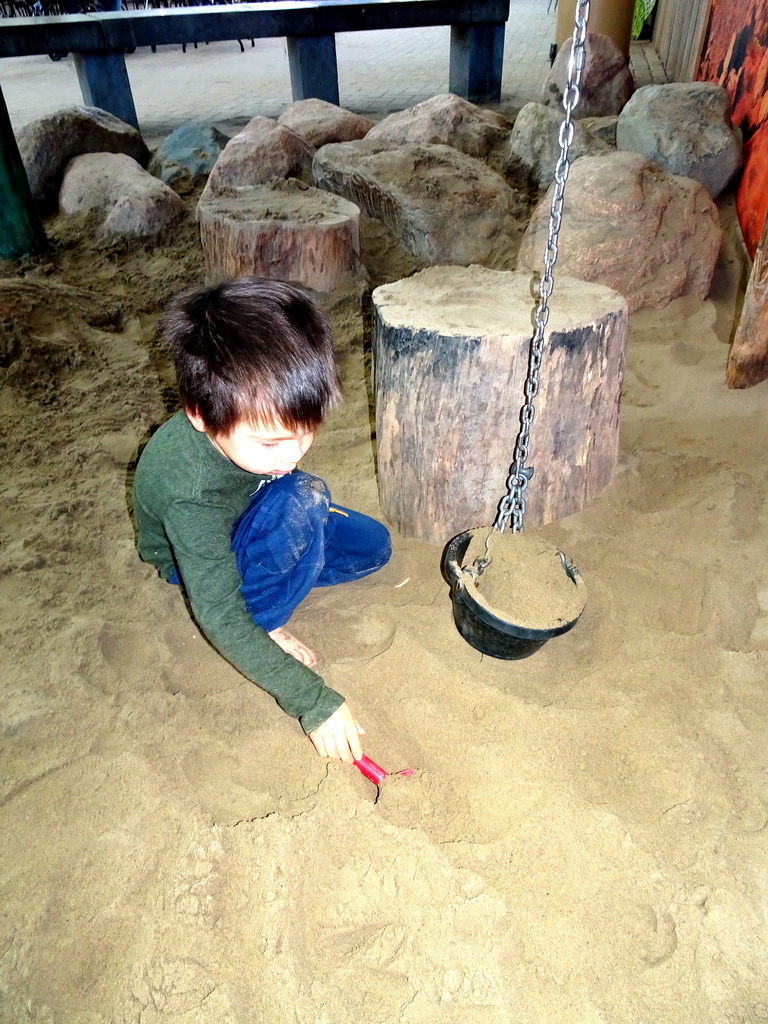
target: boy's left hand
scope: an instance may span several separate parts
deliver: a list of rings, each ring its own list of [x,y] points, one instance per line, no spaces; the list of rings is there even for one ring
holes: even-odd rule
[[[365,733],[354,717],[346,701],[323,723],[308,736],[321,756],[339,759],[346,763],[352,763],[364,756],[359,736]]]

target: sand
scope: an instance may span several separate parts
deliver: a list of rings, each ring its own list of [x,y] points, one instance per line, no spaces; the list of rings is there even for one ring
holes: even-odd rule
[[[743,266],[731,232],[707,302],[684,299],[631,317],[619,468],[594,506],[540,532],[578,564],[591,596],[578,626],[523,662],[496,662],[467,646],[454,628],[438,547],[395,537],[393,562],[372,578],[311,594],[290,627],[320,653],[323,676],[346,696],[366,729],[365,752],[389,772],[416,767],[415,776],[385,781],[381,793],[355,769],[319,759],[295,722],[219,657],[200,636],[179,594],[136,558],[129,506],[131,473],[141,444],[174,407],[172,375],[153,335],[160,306],[171,294],[202,279],[192,217],[155,249],[88,244],[79,225],[48,224],[57,246],[49,259],[1,275],[0,318],[5,326],[0,412],[3,443],[1,617],[3,635],[0,1019],[50,1024],[753,1024],[768,1019],[766,740],[768,635],[767,385],[730,393],[722,381]],[[325,477],[337,502],[377,514],[364,308],[352,289],[328,298],[348,400],[322,431],[304,467]],[[385,230],[365,222],[365,260],[376,284],[413,270]],[[719,204],[732,225],[731,199]],[[498,466],[500,495],[508,467]]]
[[[514,534],[510,527],[501,533],[486,527],[474,532],[462,562],[464,583],[470,596],[505,622],[528,629],[551,630],[576,621],[583,611],[587,596],[583,579],[568,556],[539,536],[539,532],[531,528]]]

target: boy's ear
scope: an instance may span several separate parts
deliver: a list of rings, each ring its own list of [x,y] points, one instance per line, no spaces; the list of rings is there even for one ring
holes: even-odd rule
[[[199,432],[206,432],[206,426],[204,421],[198,413],[185,407],[184,411],[193,428]]]

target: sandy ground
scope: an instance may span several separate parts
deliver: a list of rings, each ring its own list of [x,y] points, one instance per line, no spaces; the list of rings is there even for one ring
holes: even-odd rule
[[[765,384],[743,393],[725,390],[724,367],[744,267],[731,226],[708,301],[685,299],[631,316],[620,463],[614,480],[593,507],[543,531],[577,562],[589,586],[590,600],[578,627],[521,663],[484,659],[455,632],[438,548],[397,537],[392,565],[365,581],[312,594],[291,625],[321,653],[321,671],[350,701],[367,729],[366,752],[390,771],[413,766],[418,774],[375,788],[354,769],[319,759],[297,725],[201,640],[177,589],[165,585],[135,555],[128,486],[140,445],[173,408],[172,376],[153,334],[158,311],[169,295],[203,278],[191,219],[155,249],[98,247],[77,227],[51,221],[52,255],[0,279],[0,315],[5,326],[0,412],[4,453],[0,491],[3,754],[0,843],[0,1019],[9,1024],[678,1024],[757,1024],[768,1019],[766,764],[768,613]],[[329,299],[348,401],[323,430],[304,467],[325,476],[337,501],[377,514],[364,321],[353,295]],[[376,283],[412,270],[380,228],[367,223],[365,259]],[[720,207],[732,225],[731,200]]]

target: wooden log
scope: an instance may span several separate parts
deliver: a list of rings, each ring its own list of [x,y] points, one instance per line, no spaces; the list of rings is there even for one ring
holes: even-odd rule
[[[761,236],[747,286],[741,316],[735,333],[726,368],[726,385],[732,389],[744,389],[768,379],[768,214],[765,219]]]
[[[374,361],[379,493],[383,513],[404,535],[442,544],[466,529],[492,524],[504,493],[520,422],[535,305],[533,279],[529,271],[501,272],[475,267],[434,267],[374,291]],[[625,298],[607,287],[559,277],[552,297],[528,460],[535,472],[526,492],[526,525],[553,521],[585,508],[610,481],[618,455],[619,403],[625,356],[628,314]]]
[[[277,280],[293,281],[320,292],[328,292],[337,287],[346,274],[358,269],[360,257],[360,210],[354,204],[338,196],[305,185],[294,179],[272,181],[266,185],[204,190],[196,210],[208,281],[251,274]]]

